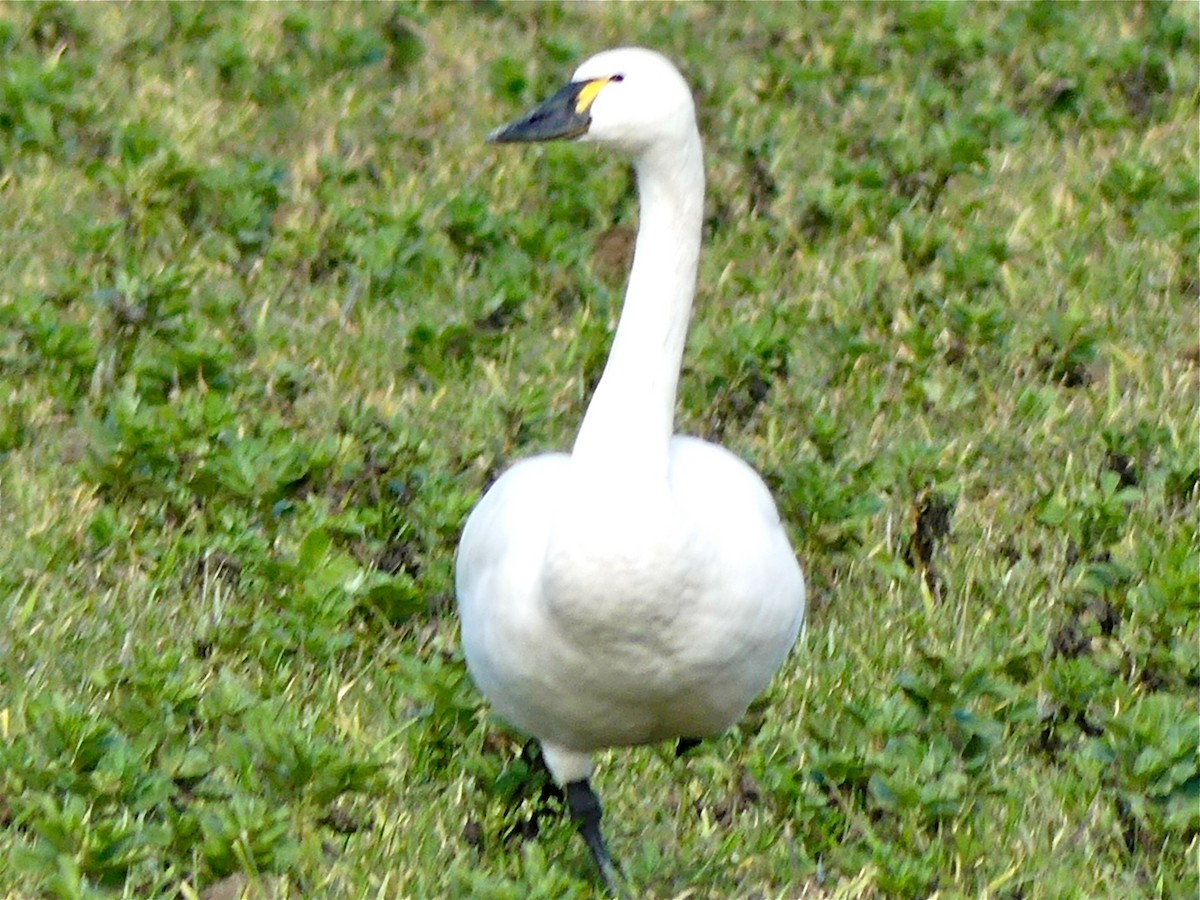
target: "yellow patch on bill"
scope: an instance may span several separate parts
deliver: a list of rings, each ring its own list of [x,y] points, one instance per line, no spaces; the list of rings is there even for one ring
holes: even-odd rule
[[[585,84],[580,91],[576,99],[575,110],[576,114],[582,114],[590,107],[601,90],[611,79],[606,77],[590,81]]]

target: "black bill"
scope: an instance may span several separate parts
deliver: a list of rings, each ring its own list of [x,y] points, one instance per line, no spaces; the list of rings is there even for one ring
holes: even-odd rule
[[[495,130],[488,135],[487,140],[494,143],[538,142],[574,138],[586,133],[591,121],[589,109],[599,89],[608,79],[574,82],[564,87],[524,116]]]

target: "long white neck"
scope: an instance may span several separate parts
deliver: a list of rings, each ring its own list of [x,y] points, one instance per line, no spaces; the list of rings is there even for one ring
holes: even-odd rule
[[[651,475],[665,474],[673,425],[677,386],[696,283],[704,202],[704,174],[700,138],[693,125],[684,141],[653,145],[634,160],[640,203],[640,222],[626,296],[608,360],[585,415],[573,449],[573,460],[598,471],[617,471],[629,475],[641,472]]]

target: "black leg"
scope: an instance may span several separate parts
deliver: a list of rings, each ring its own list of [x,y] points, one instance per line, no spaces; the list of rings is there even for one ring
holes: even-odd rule
[[[702,743],[701,738],[685,737],[680,737],[677,742],[675,754],[676,758],[681,757]]]
[[[563,798],[563,792],[554,781],[537,739],[530,739],[522,746],[521,759],[529,768],[531,775],[535,775],[534,781],[540,779],[541,783],[537,799],[539,812],[549,805],[548,801],[553,800],[561,802]]]
[[[603,839],[601,829],[602,807],[587,778],[566,783],[566,796],[571,818],[579,824],[579,829],[596,862],[606,886],[611,894],[618,897],[622,896],[620,874],[608,851]]]

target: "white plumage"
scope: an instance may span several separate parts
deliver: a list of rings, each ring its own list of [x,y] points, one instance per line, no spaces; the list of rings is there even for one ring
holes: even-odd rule
[[[603,748],[717,734],[737,721],[779,668],[801,629],[805,603],[804,579],[766,486],[747,464],[720,446],[672,433],[676,389],[694,292],[701,235],[704,188],[702,153],[690,90],[670,61],[648,49],[626,48],[602,52],[582,64],[569,85],[525,117],[491,135],[498,143],[569,137],[616,148],[634,161],[640,200],[640,224],[626,298],[609,357],[570,454],[545,454],[516,463],[491,487],[467,520],[457,556],[457,587],[464,651],[473,680],[502,717],[538,739],[555,781],[590,792],[593,752]],[[589,836],[589,811],[571,805],[606,877],[614,874],[599,836],[599,806],[594,807],[594,836]]]

